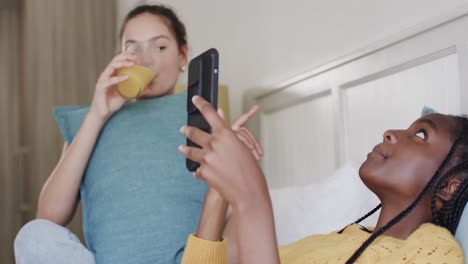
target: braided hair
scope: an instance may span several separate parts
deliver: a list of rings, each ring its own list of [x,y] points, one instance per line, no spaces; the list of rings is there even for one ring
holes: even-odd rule
[[[437,212],[436,203],[436,196],[432,195],[432,211],[434,224],[445,227],[453,234],[455,234],[457,227],[465,206],[468,199],[468,152],[468,122],[467,118],[461,117],[454,117],[462,126],[459,133],[460,133],[459,147],[454,150],[456,152],[451,161],[451,169],[444,173],[444,174],[437,182],[434,189],[439,190],[447,181],[453,177],[459,177],[462,179],[461,183],[458,187],[457,191],[447,203],[445,203]]]
[[[370,236],[353,254],[347,261],[346,264],[353,264],[372,242],[381,235],[387,231],[410,213],[430,190],[440,190],[448,180],[458,175],[462,180],[458,188],[449,201],[444,204],[438,211],[436,207],[436,198],[437,191],[434,191],[431,200],[431,208],[433,219],[433,223],[447,229],[454,235],[468,198],[468,118],[459,116],[453,117],[457,123],[458,128],[455,135],[455,140],[449,152],[433,176],[411,204],[385,225],[379,229],[374,231]],[[365,219],[381,208],[381,203],[367,214],[353,223],[358,223]]]

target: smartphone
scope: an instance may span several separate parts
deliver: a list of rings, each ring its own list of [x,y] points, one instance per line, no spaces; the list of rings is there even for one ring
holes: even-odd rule
[[[188,85],[187,108],[187,125],[189,126],[196,127],[208,133],[211,133],[211,128],[200,112],[195,106],[192,101],[192,97],[196,95],[203,97],[206,101],[210,102],[213,108],[217,109],[218,91],[219,57],[218,50],[212,48],[191,60],[189,64],[188,75]],[[186,159],[186,166],[188,170],[194,172],[200,165],[200,164],[189,159]],[[187,140],[187,146],[201,147],[188,139]]]

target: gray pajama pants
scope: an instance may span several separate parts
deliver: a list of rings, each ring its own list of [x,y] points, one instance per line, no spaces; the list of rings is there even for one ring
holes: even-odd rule
[[[28,264],[32,263],[39,264],[43,264],[47,263],[52,264],[64,263],[75,264],[95,264],[94,255],[87,249],[71,231],[66,228],[46,220],[38,219],[30,222],[23,226],[15,238],[14,247],[16,264]]]

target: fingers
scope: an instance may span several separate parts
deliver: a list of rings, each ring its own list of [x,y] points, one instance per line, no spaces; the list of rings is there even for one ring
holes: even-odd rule
[[[211,104],[199,96],[194,96],[192,99],[193,103],[202,114],[211,127],[213,131],[217,131],[225,128],[225,124],[223,120],[218,114],[215,109],[211,106]]]
[[[259,106],[258,105],[254,105],[247,113],[245,113],[236,119],[233,123],[232,128],[233,130],[237,130],[241,127],[245,125],[258,111],[259,110]]]
[[[98,82],[100,82],[104,81],[115,73],[116,70],[119,69],[123,67],[130,67],[134,65],[136,60],[136,56],[134,54],[130,53],[124,53],[117,55],[108,65],[103,72],[99,78]]]
[[[245,131],[245,132],[250,138],[253,142],[257,151],[261,157],[262,156],[264,155],[264,152],[261,146],[258,142],[255,137],[249,130],[244,127],[240,128],[240,130]]]
[[[115,85],[124,81],[128,79],[128,77],[127,75],[124,75],[120,76],[112,77],[104,81],[101,86],[104,87],[109,87],[113,85]]]
[[[125,67],[130,67],[134,65],[135,63],[131,61],[116,61],[118,62],[113,62],[109,64],[103,73],[103,77],[106,78],[107,78],[116,74],[113,74],[119,69]]]
[[[249,148],[256,159],[258,162],[261,158],[261,156],[256,147],[254,140],[244,131],[236,131],[236,134],[239,139]]]
[[[185,126],[183,126],[180,131],[182,135],[183,135],[195,143],[203,148],[206,148],[209,144],[211,135],[195,127]]]
[[[243,126],[256,115],[259,109],[259,105],[254,105],[248,112],[243,114],[233,122],[232,128],[236,133],[237,135],[252,152],[257,160],[260,160],[263,155],[263,150],[260,145],[250,131]]]
[[[191,160],[199,163],[203,163],[202,162],[204,158],[204,152],[202,149],[195,147],[191,147],[184,145],[182,145],[178,148],[182,155]]]

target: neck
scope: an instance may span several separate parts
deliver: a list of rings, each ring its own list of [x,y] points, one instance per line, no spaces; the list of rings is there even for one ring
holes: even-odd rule
[[[384,233],[382,234],[388,236],[400,239],[405,239],[415,231],[421,224],[427,223],[431,221],[431,216],[430,212],[428,213],[427,207],[422,200],[407,216],[403,218]],[[403,207],[400,205],[395,205],[382,203],[382,207],[375,230],[377,230],[383,227],[405,209],[407,206]]]

